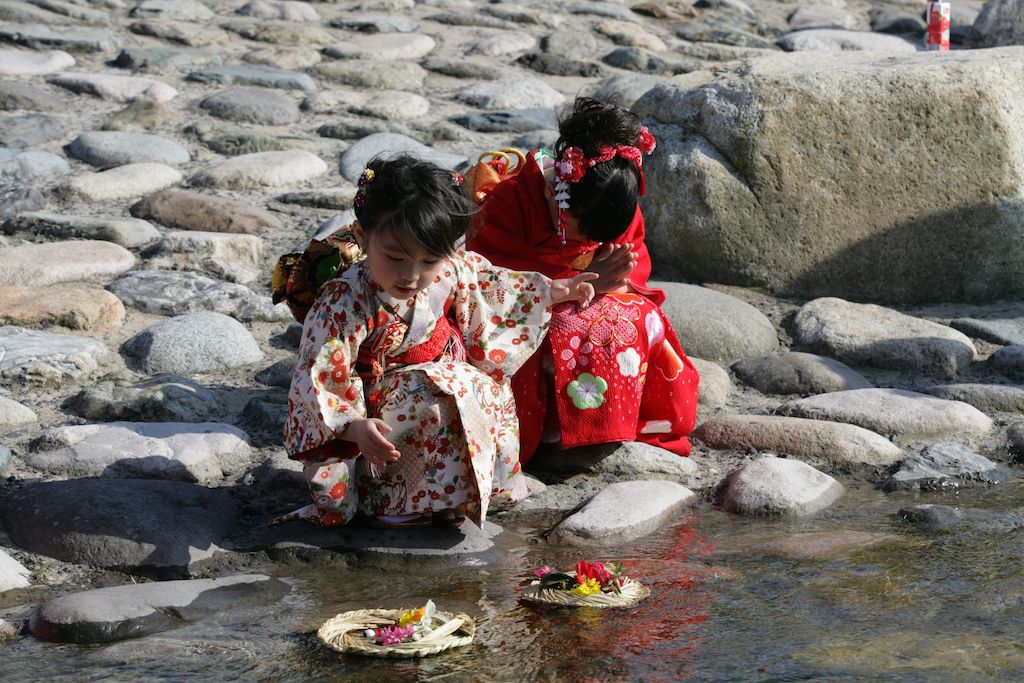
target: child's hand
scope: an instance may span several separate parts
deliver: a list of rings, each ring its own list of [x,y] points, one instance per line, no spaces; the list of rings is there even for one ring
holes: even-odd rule
[[[597,273],[586,271],[572,278],[553,280],[551,286],[551,294],[553,304],[571,300],[576,300],[582,307],[586,307],[595,296],[595,289],[591,282],[599,277]]]
[[[356,444],[359,448],[361,453],[378,472],[382,472],[386,465],[398,459],[401,455],[395,448],[393,444],[386,439],[385,435],[391,432],[392,428],[380,419],[372,418],[356,420],[349,424],[342,434],[342,438]]]
[[[597,273],[599,277],[593,284],[596,291],[602,293],[618,289],[627,284],[627,277],[637,265],[638,259],[637,254],[632,249],[632,245],[606,243],[598,249],[589,267],[589,271]]]

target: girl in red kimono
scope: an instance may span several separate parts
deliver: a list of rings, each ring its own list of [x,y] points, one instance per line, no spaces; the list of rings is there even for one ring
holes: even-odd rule
[[[687,456],[690,451],[689,434],[695,426],[699,378],[660,307],[665,293],[646,286],[652,267],[644,239],[644,224],[637,198],[645,193],[641,154],[653,151],[656,141],[635,115],[625,109],[587,98],[578,98],[571,113],[561,121],[554,155],[542,150],[531,152],[517,174],[497,184],[486,194],[472,226],[467,246],[500,266],[542,272],[550,277],[570,277],[584,271],[596,272],[598,297],[588,308],[554,307],[548,341],[515,375],[512,382],[520,424],[521,462],[527,462],[542,441],[558,441],[566,448],[608,442],[643,441]]]

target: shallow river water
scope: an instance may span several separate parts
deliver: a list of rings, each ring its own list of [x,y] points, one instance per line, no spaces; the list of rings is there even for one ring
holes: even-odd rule
[[[7,681],[605,681],[862,681],[1024,681],[1024,577],[1022,529],[957,527],[949,532],[922,532],[898,519],[897,509],[925,501],[1012,512],[1024,499],[1024,484],[1001,489],[941,494],[882,494],[865,485],[852,489],[828,511],[806,520],[774,521],[736,517],[706,505],[638,543],[601,552],[556,547],[535,541],[538,529],[510,524],[498,540],[502,558],[492,566],[402,573],[318,565],[275,564],[264,569],[294,584],[291,594],[278,604],[234,611],[156,636],[99,647],[46,644],[27,637],[0,652],[0,680]],[[377,606],[412,607],[431,597],[444,609],[471,613],[479,623],[474,646],[423,660],[386,661],[339,655],[320,646],[313,635],[318,625],[339,611]],[[626,572],[651,587],[652,597],[634,609],[605,611],[534,607],[518,601],[519,590],[535,567],[545,564],[570,567],[579,559],[623,560]],[[831,538],[852,537],[851,531],[890,535],[881,542],[820,557],[779,555],[778,546],[809,532],[827,532]]]

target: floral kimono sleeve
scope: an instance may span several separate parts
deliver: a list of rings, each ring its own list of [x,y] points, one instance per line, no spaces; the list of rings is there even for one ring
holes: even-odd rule
[[[545,337],[550,319],[551,294],[550,289],[551,280],[538,272],[521,272],[494,266],[483,257],[473,252],[460,252],[451,258],[455,265],[458,282],[455,290],[453,307],[457,324],[462,333],[470,363],[499,380],[511,376],[531,357]]]
[[[362,380],[354,369],[359,346],[367,335],[368,309],[364,294],[358,291],[345,279],[337,279],[326,284],[305,320],[296,369],[290,388],[288,402],[288,417],[284,434],[284,444],[292,458],[307,460],[320,460],[330,457],[350,457],[355,455],[354,444],[340,443],[333,453],[321,451],[309,453],[334,441],[353,420],[366,416]]]

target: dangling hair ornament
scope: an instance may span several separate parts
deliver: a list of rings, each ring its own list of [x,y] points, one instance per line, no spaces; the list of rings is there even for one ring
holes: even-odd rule
[[[366,197],[366,189],[370,183],[372,183],[375,178],[375,170],[367,168],[361,174],[357,182],[357,191],[354,200],[354,205],[357,209],[364,205]]]
[[[567,243],[565,236],[567,225],[570,195],[570,185],[578,183],[590,168],[618,156],[633,162],[638,169],[640,181],[639,194],[643,197],[646,189],[642,167],[642,154],[651,154],[656,147],[656,140],[646,126],[641,126],[639,138],[636,145],[602,146],[595,157],[585,157],[583,151],[578,147],[573,146],[566,148],[555,163],[556,178],[554,199],[558,207],[558,218],[555,230],[563,245]]]
[[[459,188],[463,185],[464,179],[460,173],[453,171],[451,174],[451,180],[455,188]]]

